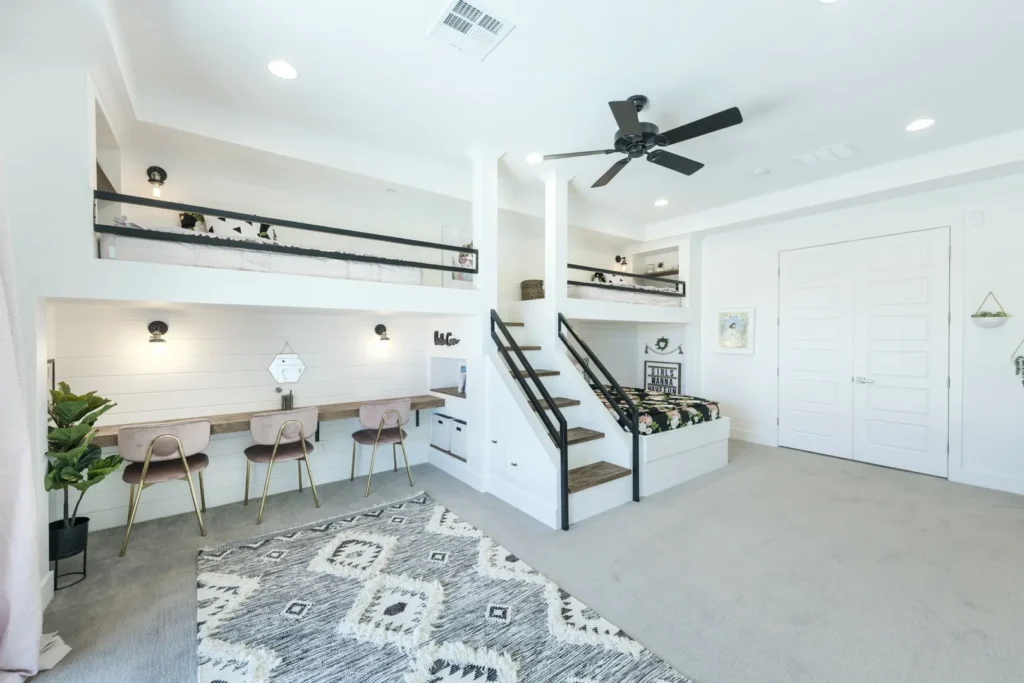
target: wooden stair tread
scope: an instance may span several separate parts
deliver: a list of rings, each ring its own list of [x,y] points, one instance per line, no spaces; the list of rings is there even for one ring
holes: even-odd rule
[[[568,470],[568,487],[570,493],[575,493],[630,475],[632,470],[607,462],[603,461]]]
[[[554,403],[559,408],[578,406],[582,403],[578,400],[560,397],[553,397]],[[545,410],[549,409],[544,401],[541,402]]]
[[[567,441],[570,446],[586,442],[605,438],[604,433],[586,428],[580,427],[567,429]]]
[[[519,347],[521,351],[537,351],[541,350],[541,346],[537,345],[520,345]],[[512,346],[504,346],[506,351],[512,352]]]
[[[560,371],[550,370],[535,369],[534,371],[537,376],[540,377],[556,376],[560,375]],[[529,374],[524,370],[519,371],[520,376],[524,378],[529,378]]]
[[[505,327],[525,327],[525,324],[522,322],[504,322]]]

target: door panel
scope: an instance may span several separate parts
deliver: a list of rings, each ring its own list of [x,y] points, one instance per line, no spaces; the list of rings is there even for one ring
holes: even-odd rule
[[[853,329],[852,312],[853,244],[846,243],[780,253],[779,390],[779,445],[846,458],[852,457],[852,377]]]
[[[949,301],[949,229],[940,229],[855,242],[854,271],[854,312],[853,451],[856,460],[947,477]]]

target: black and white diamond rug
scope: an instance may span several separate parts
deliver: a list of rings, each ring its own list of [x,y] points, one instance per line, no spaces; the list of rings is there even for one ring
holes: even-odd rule
[[[299,528],[202,550],[198,558],[198,645],[201,683],[692,683],[629,636],[424,493],[409,498]]]

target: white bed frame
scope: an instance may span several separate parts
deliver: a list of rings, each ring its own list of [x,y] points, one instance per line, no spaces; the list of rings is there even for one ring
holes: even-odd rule
[[[730,432],[730,420],[725,416],[716,420],[640,437],[640,452],[641,496],[648,496],[728,465],[728,440]]]

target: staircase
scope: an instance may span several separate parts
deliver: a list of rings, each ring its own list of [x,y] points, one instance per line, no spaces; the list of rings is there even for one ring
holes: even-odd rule
[[[605,438],[605,433],[580,426],[571,427],[562,409],[569,410],[582,404],[578,399],[552,396],[541,377],[558,377],[561,373],[556,370],[535,369],[525,354],[531,351],[541,351],[541,346],[520,346],[509,331],[509,327],[524,328],[524,323],[503,322],[496,311],[491,310],[491,336],[512,377],[517,380],[534,412],[538,415],[559,452],[561,506],[560,504],[561,527],[564,531],[569,529],[569,496],[630,475],[631,470],[609,462],[600,461],[570,468],[570,447]]]

